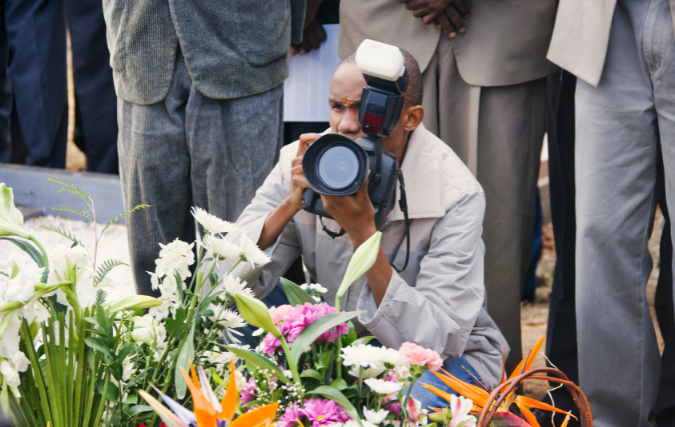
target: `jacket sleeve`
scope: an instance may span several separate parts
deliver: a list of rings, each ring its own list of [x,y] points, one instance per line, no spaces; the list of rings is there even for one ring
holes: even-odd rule
[[[272,259],[268,264],[252,268],[250,263],[241,263],[234,273],[243,279],[247,280],[249,286],[254,292],[257,298],[265,298],[277,284],[280,277],[300,254],[300,246],[296,235],[294,221],[291,220],[276,240],[265,252]],[[288,183],[282,172],[282,163],[280,160],[258,190],[254,198],[237,220],[236,225],[242,229],[253,241],[257,242],[262,232],[267,217],[286,197],[288,190]]]
[[[437,351],[443,359],[456,358],[462,355],[471,331],[484,305],[484,246],[481,238],[485,204],[484,194],[473,191],[461,195],[432,230],[428,251],[422,259],[414,286],[410,286],[394,271],[387,290],[378,309],[369,286],[364,286],[358,304],[358,309],[367,312],[359,316],[359,321],[367,328],[387,347],[399,348],[402,343],[408,341]]]

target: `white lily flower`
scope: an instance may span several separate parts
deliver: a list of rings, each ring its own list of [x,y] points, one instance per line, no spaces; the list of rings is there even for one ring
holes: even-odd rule
[[[240,259],[242,251],[239,247],[232,243],[231,243],[224,239],[219,238],[213,235],[206,235],[203,242],[205,249],[220,260],[236,261]]]
[[[8,323],[7,327],[0,338],[0,358],[5,358],[10,359],[14,353],[19,351],[20,335],[21,320],[16,316],[12,314],[5,314],[5,316],[9,315],[12,316]],[[0,321],[5,318],[0,314]]]
[[[363,413],[367,421],[372,423],[378,425],[383,422],[390,412],[382,408],[378,411],[370,410],[365,407],[363,409]]]
[[[470,415],[469,414],[473,406],[472,400],[459,396],[459,397],[453,394],[451,397],[450,407],[452,415],[452,419],[449,427],[458,427],[462,424],[462,427],[474,427],[476,424],[476,418]]]
[[[149,313],[141,317],[139,316],[135,316],[131,319],[134,323],[134,328],[131,334],[131,338],[135,341],[151,345],[155,339],[158,344],[164,341],[166,337],[166,331],[163,325],[152,317]]]
[[[198,207],[193,207],[191,212],[193,216],[202,226],[208,233],[216,234],[221,233],[228,233],[232,231],[236,228],[235,225],[227,221],[221,219],[207,212],[203,209]]]
[[[270,262],[270,258],[244,233],[241,234],[240,245],[242,254],[247,260],[259,265],[264,265]]]
[[[0,183],[0,236],[16,236],[27,239],[33,237],[20,227],[24,222],[22,213],[15,207],[12,189],[7,187],[4,183]]]
[[[2,361],[0,364],[0,372],[3,376],[8,385],[12,387],[18,387],[22,384],[17,370],[12,367],[8,361]]]
[[[383,380],[381,379],[372,378],[364,380],[364,381],[374,393],[381,395],[388,395],[396,393],[402,389],[404,384],[399,382],[395,382]]]

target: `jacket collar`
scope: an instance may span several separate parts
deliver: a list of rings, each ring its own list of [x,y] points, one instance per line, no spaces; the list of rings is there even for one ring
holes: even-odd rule
[[[445,216],[443,185],[442,154],[433,152],[433,143],[429,139],[430,134],[422,123],[420,126],[411,133],[406,152],[401,168],[404,179],[409,218],[413,219],[428,218],[439,218]],[[399,205],[400,195],[400,188],[397,183],[396,194],[396,202],[393,213],[393,220],[405,220]]]

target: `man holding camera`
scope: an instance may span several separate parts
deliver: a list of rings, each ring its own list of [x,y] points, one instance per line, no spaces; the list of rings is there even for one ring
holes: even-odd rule
[[[385,149],[400,163],[407,196],[407,206],[399,204],[401,193],[397,190],[381,224],[376,225],[376,212],[368,192],[368,179],[355,194],[335,197],[320,195],[323,207],[334,220],[307,212],[302,197],[310,187],[303,166],[303,156],[320,134],[304,134],[299,141],[283,148],[280,160],[237,223],[272,259],[248,282],[258,298],[276,299],[279,278],[300,254],[311,276],[329,290],[323,296],[331,305],[355,249],[379,229],[383,233],[380,250],[375,265],[352,285],[343,299],[345,310],[364,310],[355,323],[357,333],[371,332],[385,347],[398,348],[405,342],[413,342],[438,352],[445,361],[444,368],[465,381],[474,382],[478,379],[489,387],[498,384],[502,369],[502,351],[508,348],[505,340],[486,310],[483,270],[484,245],[481,239],[485,200],[483,190],[467,168],[448,146],[428,131],[423,126],[422,81],[419,67],[412,55],[402,51],[409,80],[398,123],[382,141]],[[354,140],[364,136],[359,112],[366,81],[353,55],[345,57],[334,74],[330,91],[330,131]],[[412,392],[425,406],[445,406],[436,396],[416,386]],[[445,388],[432,374],[423,381]],[[377,175],[371,169],[369,179]],[[404,221],[406,209],[410,221]]]

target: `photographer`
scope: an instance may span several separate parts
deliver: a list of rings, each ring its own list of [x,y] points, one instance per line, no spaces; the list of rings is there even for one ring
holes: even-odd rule
[[[482,188],[461,161],[447,145],[425,129],[423,124],[422,83],[418,64],[409,53],[402,51],[409,80],[399,124],[383,142],[385,149],[397,158],[404,176],[409,218],[409,248],[406,241],[406,221],[399,205],[400,191],[394,194],[395,201],[379,229],[383,234],[378,258],[372,268],[352,285],[343,299],[345,310],[364,310],[355,323],[357,333],[369,331],[385,346],[398,349],[403,342],[413,342],[438,352],[445,359],[444,369],[463,380],[475,383],[472,375],[489,387],[498,384],[502,369],[502,348],[508,348],[505,340],[486,310],[483,263],[484,247],[481,237],[485,198]],[[353,195],[338,197],[321,196],[324,208],[335,220],[320,217],[303,210],[302,198],[304,190],[310,188],[302,167],[303,154],[319,134],[304,134],[297,142],[282,149],[280,160],[236,223],[272,258],[249,283],[258,298],[265,298],[268,304],[276,306],[283,297],[278,289],[279,278],[300,254],[311,276],[329,290],[323,295],[328,303],[334,304],[335,296],[354,250],[376,232],[375,211],[368,194],[368,181]],[[355,61],[355,53],[345,57],[336,70],[330,88],[330,130],[354,140],[364,135],[359,118],[359,109],[365,80]],[[417,385],[412,391],[425,407],[448,405],[439,398]],[[428,374],[416,384],[428,383],[447,389],[434,375]],[[342,228],[347,233],[336,238]]]

